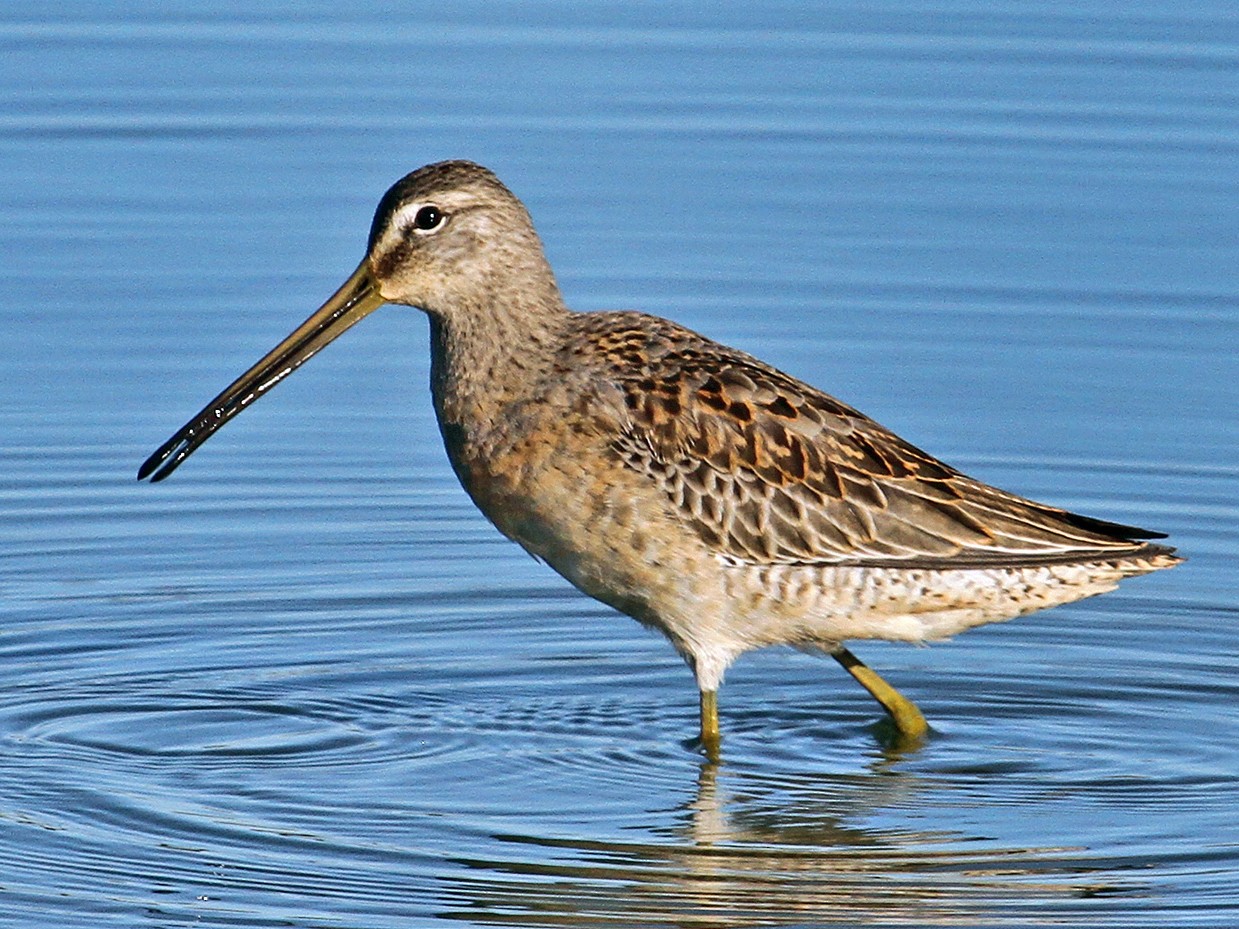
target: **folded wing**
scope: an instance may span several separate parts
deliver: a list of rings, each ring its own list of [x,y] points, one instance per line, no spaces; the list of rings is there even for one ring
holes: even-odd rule
[[[626,464],[654,480],[706,543],[723,556],[745,563],[853,564],[957,567],[1108,558],[1139,550],[1156,533],[1078,515],[1010,494],[964,475],[907,442],[851,407],[752,358],[674,326],[656,337],[645,327],[638,347],[635,333],[609,332],[607,342],[628,347],[617,377],[627,415],[613,446]]]

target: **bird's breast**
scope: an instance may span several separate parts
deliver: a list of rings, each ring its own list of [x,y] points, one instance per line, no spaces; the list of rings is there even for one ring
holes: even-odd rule
[[[664,588],[680,584],[679,572],[668,570],[668,558],[677,558],[700,545],[694,537],[683,538],[684,530],[673,521],[664,495],[625,465],[606,439],[569,417],[539,417],[535,424],[514,409],[500,428],[475,430],[445,423],[444,435],[451,461],[465,490],[487,518],[503,533],[585,592],[645,622],[657,623],[659,609],[654,605],[680,595]]]

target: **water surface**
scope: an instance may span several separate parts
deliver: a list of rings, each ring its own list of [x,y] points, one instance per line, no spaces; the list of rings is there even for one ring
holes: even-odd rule
[[[1227,4],[1054,5],[890,2],[874,4],[675,5],[467,4],[397,13],[383,4],[58,4],[0,15],[0,669],[0,924],[16,926],[881,926],[1225,926],[1239,920],[1237,557],[1239,550],[1239,19]],[[416,310],[384,309],[217,436],[166,484],[138,485],[135,467],[159,442],[323,300],[357,263],[377,196],[408,169],[447,156],[490,164],[530,206],[573,306],[656,311],[753,352],[847,400],[946,460],[996,484],[1090,514],[1167,531],[1191,561],[1104,597],[977,631],[930,650],[861,642],[855,650],[923,706],[934,732],[919,749],[891,744],[869,699],[833,664],[779,649],[743,657],[723,688],[724,763],[708,766],[687,741],[697,722],[692,678],[664,642],[581,595],[497,536],[453,482],[428,403],[426,325]]]

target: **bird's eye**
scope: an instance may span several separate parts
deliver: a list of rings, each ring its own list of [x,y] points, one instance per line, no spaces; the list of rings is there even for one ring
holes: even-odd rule
[[[431,205],[427,205],[420,208],[415,215],[413,224],[414,228],[420,231],[431,231],[441,226],[446,218],[445,214],[438,208]]]

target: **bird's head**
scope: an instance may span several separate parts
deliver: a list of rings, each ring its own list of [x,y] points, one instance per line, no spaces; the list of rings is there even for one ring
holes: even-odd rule
[[[476,328],[479,316],[501,312],[518,315],[526,307],[562,308],[558,291],[531,220],[523,204],[487,169],[466,161],[445,161],[420,168],[393,185],[381,199],[372,224],[366,255],[351,276],[327,302],[165,442],[139,469],[138,479],[163,480],[218,429],[357,322],[386,302],[415,306],[440,319],[467,318]]]

